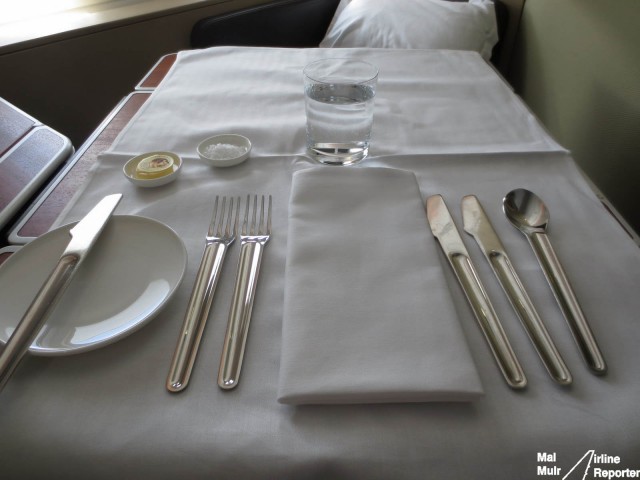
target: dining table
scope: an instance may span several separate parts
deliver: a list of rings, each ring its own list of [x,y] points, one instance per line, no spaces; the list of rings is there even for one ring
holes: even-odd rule
[[[0,394],[0,463],[2,478],[279,479],[439,479],[632,478],[640,476],[640,323],[640,249],[605,208],[569,151],[553,138],[502,76],[476,52],[444,50],[216,47],[164,56],[133,93],[119,104],[11,232],[11,247],[0,266],[0,298],[28,304],[32,289],[21,286],[20,264],[37,266],[62,252],[41,239],[83,218],[100,199],[115,192],[123,195],[112,219],[111,244],[102,248],[99,240],[79,277]],[[232,389],[220,388],[217,381],[240,254],[240,232],[226,255],[188,387],[177,394],[166,389],[167,376],[200,262],[216,197],[238,198],[243,213],[253,195],[272,197],[271,236],[264,248],[239,384]],[[311,61],[332,57],[359,58],[379,68],[369,156],[350,167],[320,165],[307,154],[302,69]],[[503,211],[503,197],[518,187],[533,191],[544,200],[551,216],[547,232],[605,358],[608,370],[594,374],[585,362],[527,238],[509,222]],[[461,202],[468,195],[476,195],[573,378],[570,386],[554,383],[475,240],[464,231]],[[512,388],[504,379],[461,285],[430,228],[424,204],[433,195],[441,195],[527,379],[526,388]],[[159,151],[176,153],[183,164],[172,183],[143,189],[122,174],[126,163],[140,154]],[[198,155],[197,147],[204,139],[219,134],[240,134],[251,140],[250,158],[234,167],[214,167]],[[5,342],[20,319],[4,302],[0,308],[0,335]],[[145,270],[160,271],[170,285],[145,284]],[[128,307],[128,297],[136,297],[136,309]]]

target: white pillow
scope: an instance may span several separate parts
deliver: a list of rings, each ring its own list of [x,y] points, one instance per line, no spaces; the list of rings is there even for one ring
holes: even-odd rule
[[[469,2],[454,2],[443,0],[342,0],[326,34],[319,47],[328,47],[412,48],[467,50],[478,51],[486,60],[490,58],[492,49],[498,40],[497,25],[494,6],[492,0],[469,0]]]

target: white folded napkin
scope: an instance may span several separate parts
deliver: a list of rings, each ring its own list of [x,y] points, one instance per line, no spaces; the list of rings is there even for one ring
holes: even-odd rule
[[[438,256],[437,245],[430,233],[416,177],[412,172],[386,168],[320,167],[296,172],[293,177],[290,201],[281,358],[278,401],[287,404],[363,403],[446,401],[469,401],[482,394],[481,384],[456,315]]]

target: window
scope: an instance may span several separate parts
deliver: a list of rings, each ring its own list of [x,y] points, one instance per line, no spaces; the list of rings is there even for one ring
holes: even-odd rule
[[[110,0],[16,0],[6,2],[2,9],[2,14],[0,20],[0,24],[5,23],[11,23],[63,12],[100,3],[104,3]]]
[[[157,15],[169,9],[182,8],[198,8],[204,5],[210,5],[236,0],[0,0],[0,50],[4,53],[24,46],[24,42],[39,41],[59,35],[67,35],[115,22],[126,22],[142,16]]]

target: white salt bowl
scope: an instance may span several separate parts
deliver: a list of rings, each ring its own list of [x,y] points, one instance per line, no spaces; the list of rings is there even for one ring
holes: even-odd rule
[[[251,143],[248,138],[237,134],[222,134],[207,138],[199,144],[197,150],[200,158],[214,166],[219,167],[228,167],[237,165],[243,162],[249,157],[251,149]]]

